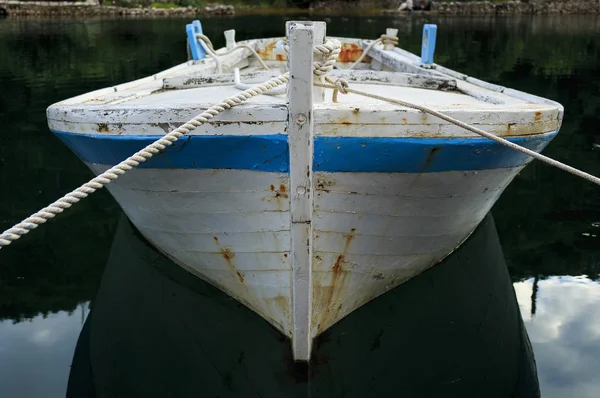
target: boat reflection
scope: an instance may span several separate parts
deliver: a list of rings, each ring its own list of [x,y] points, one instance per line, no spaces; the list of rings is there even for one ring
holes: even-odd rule
[[[140,237],[125,218],[120,220],[103,280],[78,342],[72,364],[67,397],[162,397],[167,396],[246,397],[291,397],[300,396],[329,397],[404,396],[483,397],[539,397],[539,389],[535,363],[492,217],[488,215],[467,242],[443,262],[355,311],[315,340],[313,360],[307,369],[298,369],[292,360],[290,342],[265,321],[238,302],[167,260]]]

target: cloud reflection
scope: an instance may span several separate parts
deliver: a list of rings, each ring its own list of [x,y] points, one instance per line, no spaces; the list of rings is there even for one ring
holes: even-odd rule
[[[570,396],[583,398],[600,396],[600,312],[600,283],[589,279],[585,276],[557,276],[538,281],[538,287],[535,314],[532,314],[532,296],[534,284],[534,278],[515,283],[514,286],[523,318],[534,349],[542,395],[549,398]]]
[[[7,320],[0,322],[0,385],[3,396],[10,397],[25,397],[29,398],[42,397],[60,397],[65,395],[71,362],[77,339],[82,327],[82,321],[89,311],[87,303],[79,305],[75,312],[70,313],[62,311],[45,316],[39,315],[30,320],[17,323]]]

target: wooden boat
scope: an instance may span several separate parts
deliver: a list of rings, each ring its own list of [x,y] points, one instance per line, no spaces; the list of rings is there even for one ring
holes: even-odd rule
[[[124,217],[120,219],[100,286],[77,344],[70,369],[67,397],[231,397],[337,397],[396,396],[400,390],[406,396],[457,397],[540,397],[534,357],[508,272],[492,215],[488,215],[461,247],[440,264],[350,314],[316,339],[313,358],[308,369],[293,364],[288,342],[269,324],[211,285],[195,277],[164,257],[141,237]]]
[[[496,86],[461,74],[433,63],[436,26],[425,25],[421,58],[394,46],[389,39],[396,31],[388,28],[384,42],[354,38],[328,38],[322,22],[288,22],[286,37],[248,40],[236,44],[233,31],[225,32],[227,47],[214,51],[202,35],[198,20],[186,27],[192,60],[152,76],[78,96],[48,107],[48,127],[98,175],[225,98],[240,94],[240,90],[291,70],[288,87],[278,88],[224,111],[107,186],[132,222],[151,243],[181,266],[238,299],[290,338],[295,359],[309,360],[313,338],[362,305],[441,261],[469,236],[517,173],[533,158],[421,111],[350,93],[330,99],[331,90],[315,86],[310,64],[321,59],[311,49],[327,40],[335,39],[341,49],[330,78],[344,78],[354,89],[424,105],[539,153],[558,134],[564,111],[558,103],[512,89]]]

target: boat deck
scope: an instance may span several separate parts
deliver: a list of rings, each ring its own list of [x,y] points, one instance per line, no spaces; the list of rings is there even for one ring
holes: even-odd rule
[[[54,130],[75,132],[96,131],[103,134],[138,134],[163,135],[175,126],[185,122],[205,109],[241,92],[244,87],[235,87],[234,70],[239,70],[242,83],[248,87],[264,82],[287,71],[287,55],[273,51],[281,37],[238,42],[254,49],[261,59],[270,69],[266,71],[250,50],[243,48],[225,54],[223,49],[218,50],[219,64],[210,56],[200,60],[192,60],[152,76],[78,96],[55,104],[48,109],[48,118]],[[399,48],[388,51],[374,45],[362,62],[349,69],[373,41],[336,37],[342,44],[343,51],[334,70],[327,75],[334,79],[345,78],[353,89],[429,107],[502,136],[521,136],[556,132],[561,124],[563,109],[558,103],[514,90],[493,85],[458,73],[438,65],[426,66],[420,64],[420,58]],[[354,94],[339,94],[337,103],[332,101],[333,90],[325,88],[325,100],[313,104],[316,129],[315,135],[356,135],[367,125],[379,125],[377,136],[430,136],[475,137],[473,133],[416,110]],[[239,129],[239,134],[278,134],[285,131],[285,126],[275,126],[288,120],[286,87],[279,86],[280,95],[260,95],[217,116],[191,134],[213,134],[217,123],[232,122],[245,124],[270,123],[272,128],[262,129],[251,128]],[[149,123],[149,127],[140,130],[139,124]]]

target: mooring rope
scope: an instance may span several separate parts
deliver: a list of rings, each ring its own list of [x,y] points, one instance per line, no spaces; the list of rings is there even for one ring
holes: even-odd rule
[[[182,137],[227,109],[240,104],[249,99],[262,94],[289,81],[289,71],[281,75],[243,91],[236,95],[225,99],[221,102],[209,108],[184,124],[173,130],[121,162],[102,173],[83,185],[67,194],[4,232],[0,236],[0,249],[9,245],[14,241],[54,217],[97,190],[102,188],[109,183],[133,168],[148,160]],[[325,44],[315,46],[315,51],[325,56],[323,62],[315,62],[313,66],[316,77],[323,76],[333,69],[336,60],[340,53],[341,43],[336,40],[328,40]]]
[[[196,34],[196,38],[197,38],[204,49],[215,61],[217,68],[218,73],[222,73],[222,69],[220,61],[218,57],[231,53],[240,49],[246,49],[250,51],[252,55],[256,58],[264,69],[269,70],[271,69],[268,66],[262,59],[259,55],[254,48],[246,44],[237,44],[234,48],[224,51],[219,54],[218,55],[209,37],[202,34]]]
[[[345,80],[340,78],[336,80],[326,77],[327,83],[314,82],[315,86],[334,89],[333,101],[337,103],[337,91],[346,94],[351,93],[362,96],[418,110],[432,115],[456,125],[477,134],[537,159],[557,168],[575,175],[595,184],[600,185],[600,178],[592,175],[524,147],[488,132],[482,130],[456,119],[427,107],[400,100],[369,93],[350,88],[349,83]]]
[[[289,82],[289,71],[263,83],[247,89],[232,97],[225,99],[219,104],[214,105],[181,126],[177,128],[98,176],[17,224],[0,235],[0,249],[8,245],[76,203],[135,167],[161,152],[180,138],[222,112],[251,98],[262,94],[276,87]],[[594,176],[504,139],[493,134],[489,133],[427,107],[404,101],[352,89],[346,80],[342,79],[334,80],[326,75],[333,69],[341,50],[341,43],[335,39],[328,40],[322,45],[315,46],[314,50],[324,56],[324,61],[315,61],[313,65],[313,72],[317,78],[314,84],[319,87],[333,89],[333,101],[337,102],[338,91],[344,94],[350,93],[418,110],[432,115],[513,149],[591,182],[600,185],[600,178]],[[212,47],[212,43],[208,42],[208,46]]]

